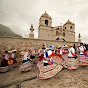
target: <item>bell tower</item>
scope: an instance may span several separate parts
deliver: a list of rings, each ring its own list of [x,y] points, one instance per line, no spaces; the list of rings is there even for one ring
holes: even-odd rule
[[[46,10],[44,14],[43,13],[39,20],[39,26],[43,25],[44,26],[48,26],[52,27],[52,19],[46,12]]]
[[[65,35],[66,41],[71,41],[75,42],[75,24],[73,23],[69,20],[63,25],[63,29],[65,30],[65,34],[67,35]]]
[[[47,37],[49,35],[48,32],[49,34],[48,30],[50,30],[52,26],[52,19],[46,12],[45,10],[45,13],[41,15],[40,19],[39,20],[38,35],[39,40],[40,39],[45,39],[43,38],[47,39],[44,37]]]

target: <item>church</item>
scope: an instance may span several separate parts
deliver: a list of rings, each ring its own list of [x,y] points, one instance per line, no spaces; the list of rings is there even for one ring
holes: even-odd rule
[[[73,23],[69,20],[64,24],[62,25],[64,26],[59,25],[61,26],[52,27],[52,20],[51,16],[50,16],[45,12],[46,13],[42,14],[39,20],[38,35],[38,39],[51,40],[57,40],[66,41],[70,42],[68,41],[73,42],[75,42],[75,24]]]

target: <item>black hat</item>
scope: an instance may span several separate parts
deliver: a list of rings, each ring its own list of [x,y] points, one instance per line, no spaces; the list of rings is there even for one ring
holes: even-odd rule
[[[80,45],[83,45],[83,43],[80,43]]]
[[[8,51],[5,51],[5,53],[8,53]]]

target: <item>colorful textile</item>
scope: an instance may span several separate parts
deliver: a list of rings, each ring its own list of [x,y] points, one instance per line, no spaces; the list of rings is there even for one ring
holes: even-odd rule
[[[59,72],[61,71],[63,67],[60,65],[54,63],[51,65],[43,66],[43,64],[42,64],[39,62],[38,61],[37,68],[38,66],[38,70],[37,77],[40,79],[47,79],[53,77]]]
[[[39,60],[40,61],[43,59],[44,55],[45,54],[41,54]]]
[[[1,63],[1,67],[5,67],[8,66],[8,60],[4,59],[2,59]]]
[[[31,69],[33,65],[33,64],[28,61],[24,63],[20,66],[19,70],[22,71],[27,71],[31,70]]]
[[[88,56],[83,54],[80,54],[79,57],[79,65],[88,65]]]
[[[0,72],[6,72],[12,69],[10,66],[5,66],[7,67],[0,67]]]
[[[51,58],[54,60],[52,61],[58,64],[62,65],[62,57],[61,57],[57,54]]]
[[[77,69],[79,65],[79,62],[77,57],[76,59],[72,57],[73,58],[70,57],[69,59],[67,55],[64,55],[63,58],[64,59],[63,62],[63,66],[68,69]]]

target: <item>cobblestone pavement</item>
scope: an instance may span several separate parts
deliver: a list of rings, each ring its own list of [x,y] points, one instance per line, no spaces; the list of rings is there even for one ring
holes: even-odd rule
[[[88,88],[88,66],[84,67],[81,67],[81,66],[76,70],[72,70],[64,69],[54,77],[50,79],[45,80],[41,80],[37,79],[36,75],[37,69],[36,65],[34,65],[32,70],[28,72],[21,73],[18,68],[15,68],[8,72],[4,73],[0,73],[0,88]]]

